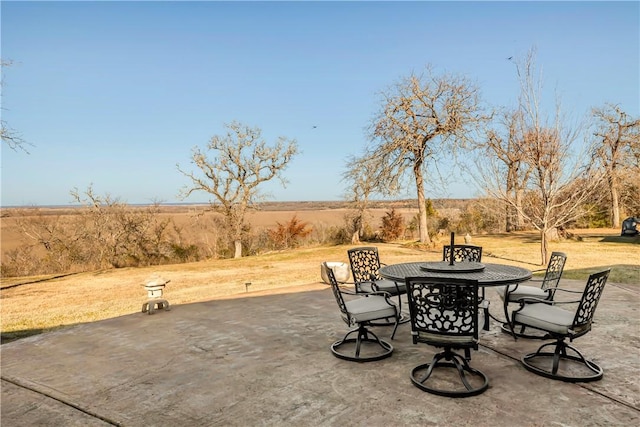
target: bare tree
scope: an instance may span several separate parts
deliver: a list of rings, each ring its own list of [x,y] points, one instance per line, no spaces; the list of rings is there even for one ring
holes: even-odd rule
[[[351,241],[353,245],[360,243],[360,239],[363,235],[366,221],[366,214],[370,198],[376,191],[380,184],[377,180],[378,174],[373,164],[365,159],[353,156],[347,161],[346,170],[342,175],[343,181],[347,183],[347,190],[345,196],[352,206],[355,212],[349,217],[352,235]]]
[[[91,185],[82,193],[76,188],[71,191],[72,198],[82,205],[62,214],[35,209],[24,210],[17,215],[16,226],[26,242],[9,260],[3,260],[3,273],[17,270],[25,274],[45,274],[106,268],[153,265],[197,259],[197,247],[176,241],[177,228],[171,229],[172,219],[161,216],[158,203],[143,207],[132,207],[108,195],[100,196],[95,193]]]
[[[634,168],[634,151],[638,153],[640,142],[640,119],[634,119],[630,117],[616,105],[608,104],[603,107],[593,109],[592,114],[596,122],[594,135],[597,141],[592,153],[594,159],[600,162],[606,173],[608,187],[610,195],[610,218],[612,226],[616,228],[620,227],[620,193],[624,175],[631,174],[636,176],[636,180],[640,179],[637,168],[637,153],[635,159],[635,172]]]
[[[485,155],[485,161],[478,166],[480,180],[489,194],[514,208],[532,226],[541,233],[541,264],[546,264],[549,254],[549,241],[557,230],[580,217],[587,202],[593,203],[598,196],[595,191],[603,178],[603,174],[593,167],[586,157],[572,151],[578,138],[578,132],[569,127],[557,104],[552,119],[547,119],[540,106],[541,82],[536,73],[534,61],[536,52],[532,49],[524,62],[516,64],[521,87],[519,109],[522,119],[522,126],[514,143],[510,148],[529,175],[523,186],[523,198],[517,199],[505,184],[504,170],[496,166],[496,162]]]
[[[102,268],[161,264],[172,259],[177,245],[173,244],[170,234],[172,220],[159,216],[159,202],[146,207],[134,208],[108,194],[103,196],[97,195],[91,185],[82,193],[76,187],[70,192],[75,202],[84,205],[79,211],[80,218],[67,240],[72,243],[68,247],[77,247],[89,257],[88,262],[94,262]]]
[[[225,221],[225,227],[235,247],[234,258],[242,257],[242,239],[246,225],[244,220],[247,210],[253,207],[263,196],[259,191],[259,185],[278,177],[283,185],[287,183],[281,174],[298,150],[296,141],[280,137],[276,145],[270,148],[261,137],[261,130],[256,127],[250,127],[234,121],[224,126],[229,130],[225,136],[213,136],[204,150],[194,147],[191,158],[193,163],[200,171],[196,172],[184,171],[177,165],[179,171],[191,180],[191,185],[184,187],[180,194],[185,198],[197,191],[204,191],[213,196],[215,200],[211,202],[212,208],[222,213]],[[208,157],[209,152],[213,153],[213,157]]]
[[[363,159],[375,166],[374,170],[379,183],[383,184],[389,193],[397,192],[402,186],[402,182],[407,175],[411,175],[414,179],[418,202],[420,242],[431,243],[427,227],[427,219],[425,191],[425,183],[442,176],[438,168],[438,161],[443,157],[452,156],[458,146],[464,145],[469,142],[471,136],[486,119],[482,116],[479,104],[479,89],[465,78],[447,74],[437,75],[431,67],[427,66],[424,74],[420,75],[411,74],[408,78],[403,79],[383,94],[382,108],[373,120],[371,126],[371,139],[374,144],[366,149]]]
[[[28,151],[25,146],[29,145],[15,130],[10,127],[3,118],[0,122],[0,137],[3,143],[7,144],[8,147],[15,151],[21,150],[28,154]],[[12,61],[0,60],[0,69],[3,70],[4,68],[12,65]],[[4,71],[2,72],[2,76],[0,79],[0,88],[4,87]]]
[[[514,201],[514,205],[506,204],[505,228],[507,232],[518,230],[523,226],[524,220],[521,213],[521,208],[525,187],[530,171],[529,165],[523,161],[523,153],[519,148],[524,137],[524,124],[522,110],[515,111],[503,113],[499,122],[503,130],[490,129],[487,133],[486,141],[480,144],[480,156],[492,163],[491,167],[484,170],[492,170],[494,174],[504,177],[505,183],[505,193]]]

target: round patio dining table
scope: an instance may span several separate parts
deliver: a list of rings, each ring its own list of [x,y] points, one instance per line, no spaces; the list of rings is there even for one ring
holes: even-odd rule
[[[532,272],[527,269],[515,266],[489,263],[471,263],[463,262],[457,263],[452,266],[448,266],[449,262],[411,262],[388,265],[380,268],[379,273],[383,278],[399,282],[404,282],[407,277],[442,278],[470,279],[478,281],[478,285],[482,287],[500,286],[518,283],[528,280],[532,277]]]
[[[404,283],[407,277],[436,278],[450,278],[478,280],[478,286],[483,288],[482,294],[485,316],[483,330],[489,330],[489,316],[498,321],[489,311],[488,301],[484,297],[484,287],[501,286],[523,282],[530,279],[532,275],[531,271],[521,267],[489,263],[461,262],[451,265],[447,261],[442,262],[411,262],[390,265],[379,268],[379,273],[383,278]],[[508,322],[508,315],[506,304],[503,308]]]

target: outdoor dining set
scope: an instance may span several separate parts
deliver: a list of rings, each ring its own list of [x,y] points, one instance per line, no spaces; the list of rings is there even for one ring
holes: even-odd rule
[[[340,359],[357,362],[371,362],[390,357],[394,351],[393,345],[372,331],[373,326],[387,326],[391,328],[390,340],[394,339],[399,325],[410,322],[413,344],[425,344],[440,349],[429,362],[414,367],[410,373],[410,380],[417,388],[430,393],[453,397],[473,396],[484,392],[489,386],[489,378],[481,370],[471,366],[471,350],[478,350],[482,330],[490,330],[490,318],[500,323],[500,329],[515,339],[537,339],[545,341],[536,352],[522,355],[521,363],[529,371],[548,378],[570,382],[598,381],[603,375],[602,367],[584,357],[570,342],[591,330],[594,313],[609,274],[606,270],[590,275],[583,290],[568,290],[559,286],[567,256],[561,252],[553,252],[541,279],[532,279],[534,271],[520,267],[482,262],[482,246],[455,245],[453,232],[450,245],[443,246],[442,262],[413,262],[388,265],[382,263],[376,246],[359,247],[348,250],[349,264],[325,262],[320,266],[323,279],[330,284],[342,317],[349,329],[345,336],[331,345],[331,352]],[[501,299],[503,320],[490,311],[487,290],[494,289]],[[562,294],[570,295],[570,299],[557,297]],[[348,282],[349,272],[354,279]]]

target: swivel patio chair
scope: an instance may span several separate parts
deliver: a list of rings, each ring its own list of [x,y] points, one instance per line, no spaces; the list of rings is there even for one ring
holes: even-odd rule
[[[419,365],[412,369],[410,376],[412,383],[423,391],[439,395],[454,397],[466,397],[480,394],[488,388],[488,377],[480,371],[470,366],[470,349],[478,350],[478,281],[447,278],[414,278],[406,278],[407,293],[411,318],[411,330],[414,344],[423,343],[445,349],[434,355],[430,363]],[[459,349],[465,350],[465,357],[453,351]]]
[[[482,259],[482,247],[473,245],[454,245],[453,247],[454,263],[467,262],[476,262],[480,263]],[[484,319],[483,329],[489,330],[489,319],[491,315],[489,311],[489,302],[485,297],[485,290],[482,286],[480,293],[480,305],[483,311]],[[451,257],[451,245],[445,245],[443,248],[443,261],[450,261]]]
[[[401,300],[401,295],[406,293],[406,289],[403,283],[398,283],[394,281],[382,278],[379,273],[379,270],[384,264],[380,262],[379,253],[377,247],[358,247],[347,250],[356,293],[386,292],[397,297],[399,314],[402,323],[409,320],[402,315]]]
[[[570,382],[582,382],[595,381],[601,379],[603,375],[603,369],[592,361],[588,360],[574,347],[566,342],[567,338],[571,342],[591,331],[594,314],[608,277],[610,270],[606,270],[601,272],[590,275],[579,301],[565,301],[561,302],[536,299],[524,299],[520,301],[520,308],[514,311],[512,315],[512,320],[515,325],[521,325],[545,332],[547,338],[551,338],[556,341],[544,343],[536,352],[525,355],[521,360],[526,369],[536,374],[549,378]],[[578,308],[574,311],[563,309],[557,306],[565,303],[578,303]],[[557,292],[567,292],[580,293],[580,291],[571,291],[557,288]],[[545,347],[555,347],[553,351],[545,351]],[[574,354],[569,354],[570,349]]]
[[[391,335],[392,341],[395,335],[399,319],[397,307],[387,292],[374,292],[366,294],[359,294],[339,288],[332,268],[327,268],[326,270],[333,293],[340,310],[343,321],[351,328],[341,340],[334,342],[331,346],[331,350],[335,357],[351,361],[366,362],[380,360],[390,356],[394,349],[390,343],[377,337],[378,336],[367,328],[376,320],[385,320],[392,321],[395,326]],[[345,300],[344,295],[352,295],[353,299]],[[356,334],[355,338],[351,337]]]
[[[454,245],[454,262],[461,262],[465,261],[470,262],[481,262],[482,256],[482,247],[478,246],[470,245]],[[443,248],[443,261],[450,261],[451,253],[451,246],[446,244]]]
[[[545,271],[544,279],[531,279],[523,284],[518,284],[501,287],[496,289],[503,302],[504,310],[506,321],[502,326],[502,330],[513,335],[514,339],[521,338],[537,339],[544,338],[539,335],[525,333],[525,327],[522,325],[520,330],[516,331],[509,319],[508,312],[508,303],[516,303],[523,299],[530,298],[535,298],[548,301],[553,301],[555,293],[558,288],[559,284],[567,258],[566,254],[562,252],[552,252],[546,270],[542,269],[533,271]]]

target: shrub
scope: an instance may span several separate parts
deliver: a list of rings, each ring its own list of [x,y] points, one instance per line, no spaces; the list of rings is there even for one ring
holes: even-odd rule
[[[312,228],[307,228],[308,224],[299,220],[295,214],[287,223],[283,224],[278,222],[276,228],[268,230],[269,236],[273,244],[276,249],[284,249],[297,247],[299,244],[301,239],[307,236],[312,232]]]
[[[402,236],[403,236],[405,228],[405,222],[404,218],[401,214],[397,213],[395,209],[390,209],[392,210],[386,212],[382,219],[382,223],[381,232],[383,241],[391,241],[396,240]]]

